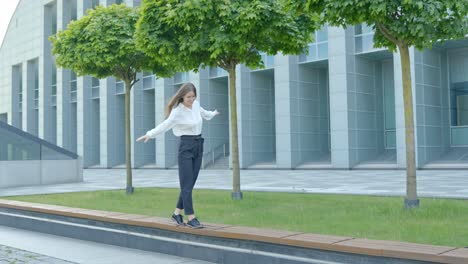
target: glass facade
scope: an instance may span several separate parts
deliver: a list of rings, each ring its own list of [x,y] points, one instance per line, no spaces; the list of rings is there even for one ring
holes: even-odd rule
[[[174,82],[177,83],[184,83],[189,81],[189,74],[190,76],[189,72],[178,72],[180,73],[176,73],[174,78]]]
[[[0,121],[0,161],[13,160],[66,160],[77,159],[78,155],[60,148],[52,144],[28,134],[19,129]]]
[[[374,33],[373,26],[372,26],[365,24],[359,24],[354,27],[355,31],[355,52],[358,53],[370,51],[375,50],[373,41]]]
[[[273,68],[274,66],[274,56],[270,55],[268,55],[265,53],[261,53],[261,60],[263,61],[265,68]]]
[[[210,77],[213,78],[220,77],[224,77],[228,75],[227,71],[219,67],[210,67],[209,74]]]
[[[92,91],[91,95],[92,99],[99,99],[100,93],[100,80],[98,78],[92,77]]]
[[[125,94],[125,85],[124,81],[120,80],[118,80],[118,82],[117,80],[115,84],[116,86],[116,94],[120,95],[121,94]]]
[[[309,44],[307,50],[308,48],[308,52],[307,54],[303,54],[299,56],[299,61],[302,62],[307,62],[323,60],[328,59],[328,28],[329,27],[325,26],[320,29],[320,30],[315,32],[315,42]]]
[[[144,90],[153,89],[155,88],[155,76],[150,72],[145,72],[147,71],[143,72],[143,81],[142,79],[143,84],[143,88]]]
[[[52,106],[56,106],[57,102],[57,70],[55,65],[52,65],[52,73],[51,90],[51,104]]]
[[[34,103],[34,109],[38,109],[39,105],[39,71],[37,63],[37,59],[34,63],[34,84],[33,89],[34,95],[33,93]]]
[[[468,146],[468,137],[466,136],[468,131],[468,82],[462,82],[458,83],[452,83],[450,91],[450,99],[451,131],[451,144],[455,146]]]
[[[70,72],[70,101],[74,103],[78,102],[77,101],[77,76],[75,72],[71,71]]]
[[[451,117],[451,126],[468,126],[468,82],[462,82],[460,83],[453,83],[450,90]]]

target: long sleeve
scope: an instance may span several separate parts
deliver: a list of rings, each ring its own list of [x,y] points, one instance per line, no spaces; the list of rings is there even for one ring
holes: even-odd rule
[[[204,109],[200,106],[200,113],[203,118],[207,120],[211,120],[215,115],[215,112],[213,111],[208,111]]]
[[[154,138],[160,134],[164,133],[165,132],[174,127],[177,123],[177,109],[173,109],[170,114],[168,118],[161,123],[155,128],[151,130],[146,133],[150,138]]]

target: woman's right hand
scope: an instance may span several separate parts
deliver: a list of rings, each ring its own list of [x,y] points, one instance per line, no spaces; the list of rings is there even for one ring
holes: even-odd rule
[[[148,135],[144,135],[140,137],[135,141],[140,141],[145,140],[142,142],[146,143],[150,138]]]

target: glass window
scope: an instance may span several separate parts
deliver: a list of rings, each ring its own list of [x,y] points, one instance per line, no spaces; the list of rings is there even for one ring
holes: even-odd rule
[[[100,86],[99,81],[99,79],[94,77],[92,79],[92,87],[99,87]]]
[[[322,27],[318,32],[317,30],[316,37],[316,42],[323,42],[328,41],[328,30],[327,26]]]
[[[179,72],[175,74],[175,83],[180,83],[187,82],[189,79],[189,72]]]
[[[468,126],[468,82],[462,82],[460,83],[456,83],[452,85],[450,93],[451,101],[450,99],[451,107],[451,126]]]
[[[273,55],[269,55],[263,52],[260,53],[261,57],[262,62],[263,61],[265,68],[270,68],[274,67],[274,57]]]
[[[374,32],[373,27],[368,25],[364,23],[363,24],[359,24],[355,26],[355,35],[358,35],[372,33]]]
[[[100,82],[98,78],[92,77],[92,92],[91,97],[94,99],[99,98],[100,94]]]
[[[123,81],[117,81],[116,84],[116,94],[124,94],[125,92],[125,85]]]
[[[98,4],[99,6],[99,0],[92,0],[92,7],[90,8],[93,8],[97,6]]]
[[[143,89],[147,89],[154,88],[153,81],[153,80],[152,76],[147,76],[149,77],[144,77],[143,80]]]
[[[77,77],[75,72],[71,71],[70,74],[70,89],[72,92],[77,90]]]
[[[326,42],[324,43],[318,44],[318,50],[317,55],[318,53],[318,59],[326,59],[328,56],[328,42]]]

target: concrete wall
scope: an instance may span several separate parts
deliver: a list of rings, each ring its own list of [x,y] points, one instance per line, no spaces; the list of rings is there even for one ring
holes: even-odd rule
[[[31,161],[0,161],[0,188],[4,188],[22,186],[48,184],[68,183],[77,182],[83,182],[83,176],[82,165],[81,158],[77,160],[59,160],[61,161],[53,160]]]

